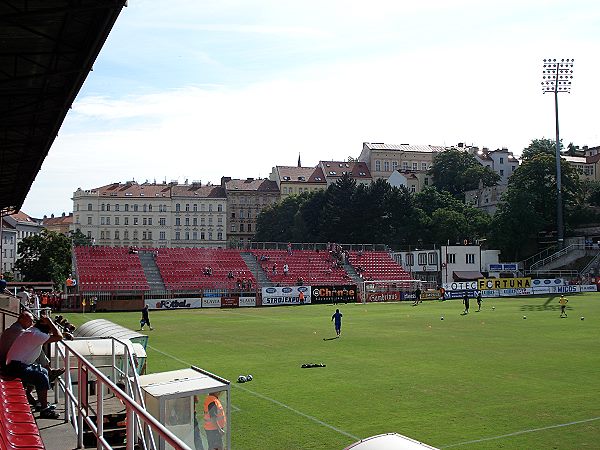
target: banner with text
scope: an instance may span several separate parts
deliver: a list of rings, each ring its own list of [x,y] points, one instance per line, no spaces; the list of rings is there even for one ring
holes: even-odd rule
[[[220,308],[221,306],[221,297],[203,297],[202,300],[202,307],[205,308]]]
[[[145,305],[148,305],[149,309],[157,310],[164,309],[162,310],[175,309],[187,309],[198,308],[202,307],[200,298],[178,298],[176,299],[145,299]]]
[[[311,286],[311,302],[323,304],[326,303],[340,303],[357,302],[357,285],[318,285],[316,286]]]
[[[528,278],[491,278],[487,279],[485,278],[477,280],[477,289],[482,290],[486,289],[489,290],[493,289],[495,290],[504,289],[508,289],[527,288],[531,287],[531,278],[527,277]]]
[[[366,297],[366,302],[395,302],[403,300],[401,291],[387,291],[385,292],[367,292]]]
[[[255,307],[256,305],[256,297],[243,297],[243,296],[239,298],[239,306],[242,307]]]
[[[288,305],[301,304],[299,297],[300,292],[304,292],[304,299],[302,303],[306,304],[311,303],[311,286],[290,286],[288,287],[270,287],[262,288],[262,305],[265,306]]]

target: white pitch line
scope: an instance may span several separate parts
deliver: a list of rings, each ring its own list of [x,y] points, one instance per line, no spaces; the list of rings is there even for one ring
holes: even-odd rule
[[[313,416],[311,416],[293,408],[279,401],[248,389],[239,385],[233,385],[233,387],[240,389],[250,394],[273,403],[297,414],[314,422],[355,440],[360,440],[360,438],[324,422]],[[171,358],[188,366],[192,366],[193,364],[182,360],[168,353],[166,353],[152,346],[148,346],[153,350],[161,354]]]
[[[600,416],[592,418],[566,423],[537,428],[519,431],[511,433],[498,436],[485,438],[457,443],[443,446],[439,447],[442,449],[483,442],[487,441],[496,440],[519,435],[551,429],[569,426],[579,424],[600,420]]]

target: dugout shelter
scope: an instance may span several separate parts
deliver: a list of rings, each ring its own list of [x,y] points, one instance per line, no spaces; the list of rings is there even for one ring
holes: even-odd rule
[[[121,326],[105,319],[96,319],[87,322],[76,329],[73,334],[75,338],[96,337],[113,337],[122,340],[127,340],[134,344],[140,344],[145,351],[148,341],[148,336]]]
[[[191,368],[145,375],[139,377],[139,382],[147,411],[191,448],[209,448],[207,434],[204,428],[204,402],[207,396],[218,393],[218,398],[223,407],[225,415],[225,432],[222,438],[224,449],[231,449],[230,434],[230,381],[202,369],[192,366]],[[158,437],[154,436],[158,450],[172,450],[171,446],[162,441],[158,443]],[[198,440],[203,440],[201,445]]]

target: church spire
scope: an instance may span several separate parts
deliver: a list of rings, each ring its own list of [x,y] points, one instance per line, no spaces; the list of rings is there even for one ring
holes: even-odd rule
[[[301,167],[301,161],[300,154],[299,152],[298,161],[298,167]]]

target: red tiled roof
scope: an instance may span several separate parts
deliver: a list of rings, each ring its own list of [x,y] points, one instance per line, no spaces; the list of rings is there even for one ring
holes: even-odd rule
[[[213,198],[221,198],[225,199],[226,195],[225,190],[220,186],[214,186],[212,185],[202,186],[198,184],[194,184],[190,185],[176,185],[172,186],[171,192],[173,197],[188,197]]]
[[[36,221],[32,219],[32,218],[22,211],[17,212],[17,213],[9,215],[12,218],[16,221],[20,222],[24,222],[37,223]]]
[[[249,178],[247,179],[234,179],[226,181],[225,186],[226,191],[246,191],[269,192],[280,192],[276,182],[271,180],[265,179],[257,179]]]
[[[364,162],[331,161],[320,161],[319,165],[326,177],[341,177],[346,171],[352,178],[363,179],[370,179],[372,177],[366,163]]]
[[[445,147],[441,146],[425,145],[394,144],[376,143],[372,143],[364,142],[362,147],[374,150],[390,150],[394,151],[415,152],[441,152],[445,150]]]
[[[308,167],[286,166],[276,166],[278,170],[279,176],[281,182],[294,182],[317,183],[325,184],[325,180],[322,173],[318,167]],[[316,178],[321,178],[321,180],[317,180]],[[320,174],[315,172],[320,171]]]
[[[47,217],[43,219],[42,223],[44,226],[48,226],[69,225],[73,223],[73,212],[68,215],[53,217]]]

